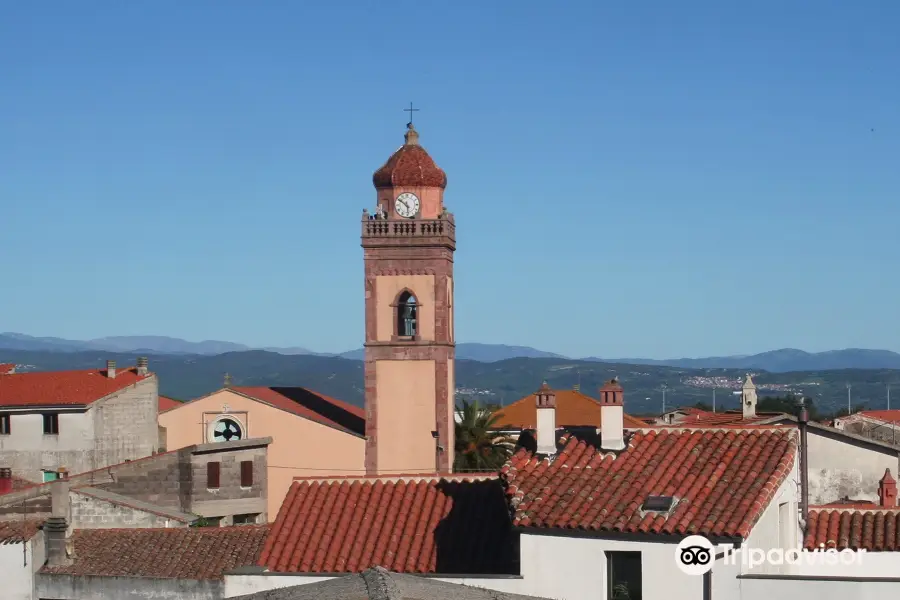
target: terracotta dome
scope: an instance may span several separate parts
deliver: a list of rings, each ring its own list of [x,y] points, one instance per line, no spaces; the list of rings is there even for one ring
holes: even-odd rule
[[[405,137],[405,144],[399,148],[373,176],[373,183],[376,188],[388,187],[411,186],[434,187],[445,188],[447,184],[447,177],[444,171],[439,168],[422,146],[418,142],[418,134],[410,122]]]

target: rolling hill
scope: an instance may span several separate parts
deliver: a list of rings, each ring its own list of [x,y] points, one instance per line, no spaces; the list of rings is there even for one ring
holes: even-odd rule
[[[564,389],[579,384],[584,392],[596,396],[596,389],[612,376],[618,376],[625,388],[627,409],[632,414],[657,414],[662,408],[662,385],[666,386],[666,406],[690,405],[700,402],[712,403],[714,387],[718,407],[737,407],[733,393],[745,373],[744,369],[695,369],[658,365],[633,365],[614,362],[582,361],[559,358],[526,358],[520,357],[490,363],[461,359],[456,362],[457,397],[479,399],[484,402],[506,404],[533,393],[545,379],[553,388]],[[151,369],[160,376],[160,393],[182,400],[196,397],[218,389],[223,385],[225,373],[230,373],[234,385],[299,385],[360,405],[363,401],[363,365],[361,361],[333,356],[291,355],[255,350],[207,356],[148,354]],[[895,384],[895,393],[900,394],[900,371],[851,369],[781,373],[759,371],[754,377],[762,396],[799,392],[811,396],[822,410],[832,410],[846,406],[847,384],[852,384],[853,405],[866,404],[871,408],[884,408],[888,384]],[[20,371],[104,368],[106,359],[115,359],[120,366],[134,364],[138,353],[13,350],[0,349],[0,361],[21,364]]]

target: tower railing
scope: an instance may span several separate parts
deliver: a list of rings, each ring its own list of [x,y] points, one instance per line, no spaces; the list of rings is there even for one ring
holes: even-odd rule
[[[449,213],[446,217],[435,219],[420,219],[410,220],[388,219],[374,219],[365,214],[362,223],[362,236],[368,238],[396,238],[449,237],[455,240],[455,224],[452,217]]]

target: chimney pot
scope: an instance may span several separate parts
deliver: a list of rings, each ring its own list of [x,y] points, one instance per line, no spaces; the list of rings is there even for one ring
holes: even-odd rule
[[[108,378],[113,379],[116,377],[116,361],[112,360],[107,360],[106,372]]]
[[[606,450],[621,450],[625,448],[624,437],[624,392],[616,377],[600,388],[601,449]]]
[[[555,420],[556,412],[556,399],[555,394],[545,381],[535,395],[536,401],[536,422],[537,452],[541,454],[556,454],[556,424]]]
[[[0,468],[0,495],[12,492],[12,473],[10,468]]]
[[[879,483],[879,488],[878,493],[880,506],[885,507],[897,507],[897,495],[898,493],[896,480],[891,475],[890,469],[886,469],[885,473]]]
[[[137,360],[137,374],[140,376],[145,376],[149,374],[148,365],[148,359],[145,357],[138,357]]]

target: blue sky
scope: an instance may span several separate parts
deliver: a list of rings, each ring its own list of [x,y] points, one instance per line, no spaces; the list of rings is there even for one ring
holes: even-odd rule
[[[576,356],[659,358],[757,352],[789,346],[813,351],[847,347],[900,348],[900,278],[895,274],[900,257],[900,73],[900,3],[876,1],[638,2],[228,2],[166,1],[0,4],[0,252],[4,266],[0,330],[75,338],[147,334],[342,351],[362,344],[363,273],[358,220],[375,199],[370,176],[402,142],[408,102],[415,101],[421,141],[449,177],[445,199],[458,224],[456,323],[458,340],[528,345]]]

